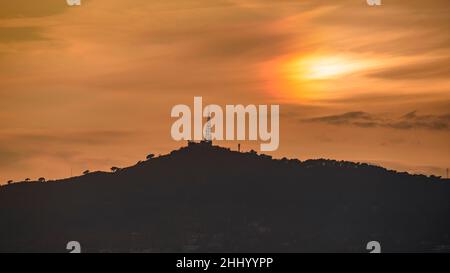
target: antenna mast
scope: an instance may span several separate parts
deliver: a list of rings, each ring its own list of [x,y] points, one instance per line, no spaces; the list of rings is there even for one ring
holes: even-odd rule
[[[212,143],[211,130],[211,116],[209,110],[208,112],[206,125],[205,132],[205,136],[204,138],[205,142],[210,143]]]

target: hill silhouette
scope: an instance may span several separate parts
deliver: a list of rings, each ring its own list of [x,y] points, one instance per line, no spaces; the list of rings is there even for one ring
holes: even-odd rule
[[[381,242],[382,252],[448,252],[450,248],[450,186],[447,180],[392,171],[366,164],[321,159],[304,161],[272,158],[255,152],[241,153],[203,142],[192,143],[169,154],[157,157],[149,156],[147,160],[130,167],[118,169],[113,172],[86,172],[81,176],[56,181],[15,183],[0,188],[0,252],[68,252],[65,248],[68,241],[80,241],[83,252],[367,252],[366,243],[373,240]]]

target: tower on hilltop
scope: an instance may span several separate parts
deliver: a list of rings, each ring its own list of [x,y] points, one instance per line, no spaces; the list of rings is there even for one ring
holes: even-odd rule
[[[204,134],[204,138],[202,142],[202,143],[210,145],[212,145],[211,127],[211,116],[209,112],[208,111],[208,115],[206,119],[205,130]]]

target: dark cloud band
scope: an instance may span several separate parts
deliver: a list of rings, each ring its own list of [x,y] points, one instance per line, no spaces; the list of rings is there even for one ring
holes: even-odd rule
[[[415,129],[442,130],[450,130],[450,114],[438,115],[419,115],[415,110],[400,117],[394,117],[390,118],[382,117],[364,112],[349,112],[337,115],[322,116],[309,119],[303,119],[302,122],[322,123],[334,125],[348,125],[366,128],[381,127],[399,129]]]

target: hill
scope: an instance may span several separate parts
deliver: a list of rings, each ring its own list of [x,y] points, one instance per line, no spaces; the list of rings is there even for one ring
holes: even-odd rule
[[[383,252],[450,252],[450,186],[447,180],[392,171],[372,165],[322,159],[304,161],[272,158],[255,152],[242,153],[206,143],[192,143],[187,146],[172,152],[111,173],[95,172],[58,181],[18,183],[0,187],[0,252],[68,252],[65,248],[68,241],[80,241],[83,252],[366,252],[366,243],[373,240],[381,242]]]

